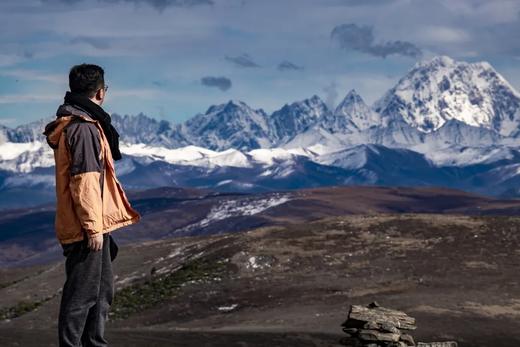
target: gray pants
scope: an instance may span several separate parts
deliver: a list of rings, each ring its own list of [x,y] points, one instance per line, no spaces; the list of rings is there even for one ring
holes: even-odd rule
[[[117,247],[110,233],[104,233],[103,238],[103,248],[98,251],[89,250],[87,239],[69,244],[63,244],[63,255],[67,257],[65,262],[66,278],[63,288],[60,306],[58,325],[59,341],[59,347],[90,347],[107,346],[107,342],[104,336],[105,324],[108,317],[108,312],[114,296],[114,287],[112,267],[112,263],[117,253]]]

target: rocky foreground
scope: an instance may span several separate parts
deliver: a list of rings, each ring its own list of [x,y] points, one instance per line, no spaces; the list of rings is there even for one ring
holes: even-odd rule
[[[520,288],[517,275],[520,262],[519,217],[472,217],[457,215],[421,214],[376,214],[332,217],[294,225],[265,227],[243,232],[159,240],[124,245],[114,263],[117,292],[107,329],[110,346],[344,346],[345,333],[343,323],[348,319],[351,308],[375,301],[381,306],[404,312],[415,320],[414,341],[457,341],[459,347],[475,346],[516,347],[520,345]],[[56,346],[56,324],[61,287],[64,279],[64,263],[60,262],[51,265],[0,270],[0,346]]]
[[[382,307],[375,301],[365,307],[358,305],[351,305],[347,320],[342,324],[343,330],[347,336],[340,341],[347,346],[354,347],[406,347],[410,346],[431,347],[458,347],[457,342],[453,341],[433,342],[420,342],[416,343],[410,332],[417,328],[415,318],[411,317],[404,312]]]

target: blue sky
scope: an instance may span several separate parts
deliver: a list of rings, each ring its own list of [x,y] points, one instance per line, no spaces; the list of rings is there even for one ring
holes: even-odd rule
[[[0,10],[0,123],[11,127],[53,115],[68,88],[67,77],[71,65],[86,62],[104,66],[109,90],[104,109],[121,114],[143,114],[180,123],[214,104],[226,102],[231,99],[244,101],[254,108],[262,108],[269,113],[289,103],[317,94],[333,108],[351,88],[355,88],[368,103],[375,101],[419,60],[442,54],[464,61],[489,61],[516,89],[520,88],[520,1],[454,0],[1,0]]]

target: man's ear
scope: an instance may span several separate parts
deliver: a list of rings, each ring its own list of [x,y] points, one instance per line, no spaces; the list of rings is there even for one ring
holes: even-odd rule
[[[105,93],[103,88],[102,88],[98,90],[95,95],[95,100],[101,103],[104,99]]]

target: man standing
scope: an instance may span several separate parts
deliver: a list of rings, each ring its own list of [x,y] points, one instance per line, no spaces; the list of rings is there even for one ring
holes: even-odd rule
[[[104,335],[105,324],[114,293],[112,263],[117,253],[117,246],[109,232],[121,227],[136,223],[141,219],[139,213],[132,208],[121,185],[116,176],[113,161],[121,159],[117,130],[112,126],[110,115],[101,108],[107,89],[104,80],[104,71],[100,66],[89,64],[81,64],[71,68],[69,75],[70,92],[66,92],[64,102],[57,110],[56,119],[46,125],[44,134],[48,143],[54,149],[57,200],[55,224],[56,236],[63,249],[63,254],[66,258],[65,264],[66,280],[63,287],[58,323],[59,346],[108,346]]]

